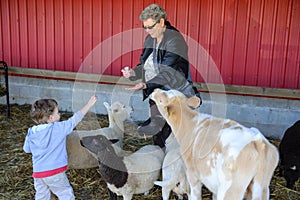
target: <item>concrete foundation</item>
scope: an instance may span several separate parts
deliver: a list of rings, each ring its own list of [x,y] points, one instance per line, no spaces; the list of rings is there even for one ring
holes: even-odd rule
[[[106,114],[106,110],[103,104],[105,101],[110,103],[116,101],[120,101],[125,104],[129,105],[133,108],[132,121],[141,121],[147,119],[149,115],[148,101],[142,101],[142,92],[131,92],[124,89],[129,86],[114,84],[103,84],[80,82],[21,77],[15,76],[11,76],[9,80],[10,104],[31,104],[36,100],[40,98],[53,98],[58,101],[60,110],[74,112],[80,109],[87,101],[91,95],[95,94],[100,98],[91,111],[100,114]],[[212,93],[208,92],[201,92],[203,103],[198,111],[204,113],[211,114],[215,116],[227,118],[235,120],[246,126],[258,128],[265,136],[276,139],[280,139],[286,129],[300,119],[300,101],[287,99],[259,97],[251,96],[235,95]],[[0,104],[6,104],[5,97],[0,97]]]

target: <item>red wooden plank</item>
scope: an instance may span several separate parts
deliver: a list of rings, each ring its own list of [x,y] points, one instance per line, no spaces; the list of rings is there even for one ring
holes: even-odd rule
[[[27,0],[20,0],[19,3],[19,14],[20,40],[20,66],[28,67],[28,32],[27,13]]]
[[[225,3],[224,18],[223,42],[221,66],[221,73],[224,83],[229,84],[233,83],[232,82],[233,65],[234,59],[234,54],[236,42],[235,39],[235,35],[237,23],[237,11],[236,13],[238,1],[231,1]]]
[[[146,32],[141,29],[139,17],[142,10],[151,3],[157,3],[166,9],[170,22],[182,32],[186,37],[190,50],[190,57],[193,79],[210,83],[222,83],[218,70],[220,70],[224,83],[260,86],[264,87],[299,88],[299,61],[300,57],[299,48],[300,33],[299,14],[299,1],[293,0],[246,0],[242,1],[228,0],[186,0],[182,1],[178,0],[171,1],[159,0],[104,1],[94,0],[59,1],[47,0],[38,1],[34,0],[1,0],[0,5],[1,14],[0,19],[1,26],[0,41],[0,58],[5,60],[11,65],[17,65],[51,70],[78,71],[85,57],[93,50],[93,54],[84,72],[101,73],[105,70],[105,74],[120,75],[120,68],[125,65],[134,65],[138,63]],[[102,47],[94,52],[98,45]],[[115,37],[120,33],[122,37]],[[110,37],[114,41],[107,41]]]
[[[287,23],[289,20],[288,13],[288,9],[289,5],[287,2],[279,1],[278,4],[278,11],[276,17],[275,37],[274,44],[273,44],[275,48],[274,51],[272,60],[273,60],[272,66],[271,81],[271,87],[279,87],[279,88],[283,87],[284,83],[284,76],[285,76],[284,72],[286,55],[287,35]]]
[[[251,10],[249,18],[250,16],[248,39],[247,53],[247,57],[245,69],[246,76],[245,77],[245,84],[249,85],[250,86],[256,86],[258,78],[259,52],[261,36],[260,34],[262,27],[261,25],[263,5],[263,0],[260,1],[251,1]]]
[[[92,50],[92,7],[91,0],[85,0],[83,4],[83,54],[84,62],[83,60],[84,66],[83,64],[84,68],[82,68],[83,72],[87,73],[91,73],[92,71],[92,58],[93,57],[89,56]]]
[[[3,44],[2,42],[3,38],[2,31],[0,31],[0,60],[4,60]],[[3,29],[2,22],[2,12],[3,14],[2,7],[3,7],[2,2],[4,1],[0,1],[0,12],[1,10],[0,15],[0,27],[2,27]]]
[[[28,13],[28,19],[27,17],[28,23],[28,35],[31,37],[28,37],[28,42],[29,46],[28,50],[29,54],[29,67],[36,68],[38,68],[37,53],[37,25],[36,6],[36,1],[34,0],[28,0],[27,6],[28,10],[27,15]]]
[[[11,65],[12,61],[11,46],[11,40],[10,21],[10,17],[9,12],[8,12],[10,8],[9,4],[9,0],[3,0],[2,2],[1,0],[2,25],[1,30],[2,28],[2,33],[3,37],[2,41],[3,49],[3,54],[4,52],[3,58],[8,65]]]
[[[181,1],[183,0],[179,1],[178,0],[177,11],[177,15],[179,16],[176,21],[176,27],[179,31],[185,35],[186,35],[188,31],[188,23],[187,23],[189,8],[188,2],[187,0]]]
[[[198,37],[198,41],[201,46],[201,47],[198,52],[198,64],[197,69],[200,74],[202,78],[203,79],[198,79],[194,81],[200,81],[209,82],[208,78],[209,76],[209,68],[214,67],[215,67],[215,65],[212,57],[211,58],[210,50],[210,46],[211,36],[210,38],[212,27],[212,1],[201,1],[200,8],[200,15],[199,26],[200,28]]]
[[[63,71],[64,69],[64,59],[65,55],[64,40],[64,32],[63,13],[63,2],[61,1],[54,1],[54,27],[55,25],[54,31],[55,41],[54,39],[55,45],[55,69]]]
[[[296,63],[298,63],[296,67],[297,67],[296,70],[297,74],[296,78],[298,78],[295,80],[298,80],[298,85],[296,85],[295,89],[299,89],[300,87],[300,63],[299,65],[300,61],[300,45],[298,45],[298,53],[297,58],[298,58]],[[299,38],[298,42],[300,43],[300,35],[299,33]]]
[[[143,9],[151,4],[156,3],[158,3],[154,1],[156,0],[143,0]],[[139,10],[138,13],[140,14],[142,11],[143,10]]]
[[[3,34],[2,36],[2,31],[0,31],[0,60],[4,60],[3,55],[4,57],[3,47],[2,42]],[[2,9],[1,0],[0,3],[0,27],[4,27],[2,25],[2,13],[4,13],[4,11]]]
[[[190,1],[190,9],[188,13],[189,16],[186,20],[191,22],[189,26],[188,27],[187,40],[187,44],[189,48],[189,60],[191,64],[190,71],[191,69],[192,80],[196,80],[197,79],[198,71],[197,66],[198,68],[198,62],[197,64],[198,58],[198,52],[200,49],[200,45],[198,42],[198,33],[200,28],[198,23],[200,19],[200,1]]]
[[[78,1],[73,2],[73,39],[74,37],[73,46],[73,50],[74,62],[73,60],[74,66],[74,70],[75,72],[79,71],[80,73],[80,68],[81,64],[83,61],[83,26],[82,7],[83,5],[82,0],[78,0]]]
[[[268,87],[270,84],[270,78],[272,63],[273,48],[274,40],[274,26],[275,28],[274,21],[276,2],[275,4],[273,0],[265,0],[264,9],[264,13],[262,23],[262,33],[260,49],[259,71],[258,74],[259,74],[258,81],[258,85],[265,87]]]
[[[54,2],[52,1],[47,1],[49,0],[45,1],[45,6],[46,10],[45,13],[46,25],[45,29],[46,31],[45,35],[46,45],[46,61],[47,69],[52,70],[56,69],[55,68],[55,39],[54,35],[55,30],[54,21]]]
[[[12,37],[11,44],[11,56],[16,59],[12,59],[11,64],[11,65],[15,66],[19,66],[20,64],[20,37],[19,32],[20,34],[19,25],[19,20],[18,5],[18,1],[16,0],[11,0],[9,1],[10,9],[10,19],[11,39]]]
[[[143,2],[139,0],[133,0],[133,10],[137,11],[133,13],[133,22],[134,26],[133,39],[134,37],[133,43],[133,47],[134,51],[132,53],[132,61],[133,61],[132,65],[134,66],[139,63],[140,56],[142,52],[143,45],[144,39],[146,35],[145,31],[140,27],[142,27],[142,23],[139,19],[139,16],[144,8]],[[135,30],[136,29],[138,30]]]
[[[290,88],[295,89],[300,88],[300,44],[300,28],[299,24],[300,14],[300,1],[294,1],[289,1],[291,2],[290,10],[291,14],[290,15],[291,17],[289,25],[288,23],[289,31],[287,55],[285,69],[285,82],[283,87],[286,88]]]
[[[101,48],[102,58],[102,72],[105,74],[111,74],[112,72],[111,64],[112,60],[112,50],[113,50],[112,46],[112,42],[111,38],[112,34],[113,18],[112,13],[112,2],[110,1],[104,1],[102,5],[103,7],[102,12],[103,10],[103,27],[107,27],[102,29],[103,40],[103,44],[101,45],[102,49]]]
[[[248,29],[249,21],[247,16],[248,12],[248,6],[245,2],[241,1],[238,2],[237,13],[237,24],[235,38],[234,61],[233,69],[232,74],[232,83],[238,85],[243,85],[246,74],[245,73],[245,64],[247,53],[247,47],[246,49],[248,38],[247,40],[248,33]]]
[[[73,65],[74,67],[73,58],[73,18],[72,20],[73,12],[73,1],[71,0],[64,0],[63,2],[63,6],[64,12],[63,10],[64,24],[64,40],[65,54],[64,61],[65,59],[64,66],[65,70],[68,71],[74,71]]]
[[[166,0],[164,9],[166,10],[168,19],[172,25],[177,26],[177,21],[176,23],[177,17],[176,18],[177,14],[177,7],[178,1],[176,0],[172,0],[174,1],[167,1]]]
[[[41,69],[47,69],[46,66],[46,43],[46,30],[45,11],[45,6],[44,1],[37,1],[37,5],[36,9],[37,15],[37,50],[38,68]]]
[[[297,74],[296,78],[298,81],[298,85],[295,86],[297,87],[295,88],[300,89],[300,32],[298,28],[298,42],[294,43],[297,44],[298,44],[297,59],[295,63],[296,63],[296,70]],[[298,1],[294,1],[296,5],[295,6],[295,13],[297,13],[297,15],[295,15],[295,22],[296,21],[297,21],[296,19],[300,19],[297,17],[299,17],[300,11],[300,2]],[[299,29],[299,22],[298,25],[296,27],[298,26]]]
[[[92,59],[93,73],[100,74],[101,72],[101,65],[102,67],[101,58],[102,60],[101,51],[102,33],[101,31],[103,26],[102,23],[102,2],[97,0],[95,0],[91,3],[93,3],[93,8],[92,6],[93,12],[92,10],[93,16],[93,25],[92,29],[93,33],[92,43],[93,47],[93,55]]]
[[[209,72],[208,77],[208,81],[211,83],[218,83],[222,82],[220,74],[221,60],[222,43],[223,35],[223,15],[222,17],[223,9],[223,0],[216,0],[212,2],[212,22],[210,40],[210,53],[213,58],[216,65],[216,67],[209,67],[208,70]]]
[[[9,5],[10,11],[9,9],[10,17],[10,27],[11,41],[10,46],[11,44],[11,54],[12,58],[11,65],[15,66],[19,66],[20,64],[20,38],[19,31],[20,33],[19,24],[19,16],[18,5],[18,1],[14,0],[10,0],[12,1],[9,1]]]
[[[190,7],[189,14],[190,12],[189,18],[190,22],[192,22],[190,27],[189,28],[190,30],[188,36],[191,37],[192,41],[193,41],[193,45],[195,45],[194,50],[191,50],[191,44],[188,40],[189,51],[190,55],[189,57],[191,65],[191,71],[192,79],[194,82],[199,81],[203,82],[203,79],[201,75],[200,65],[199,61],[202,60],[203,56],[197,56],[200,55],[206,55],[205,50],[199,41],[199,32],[202,28],[200,24],[201,12],[201,1],[195,1],[191,0],[190,3]],[[196,12],[196,18],[194,17]]]
[[[166,10],[166,0],[156,0],[153,2],[159,5]],[[168,15],[168,10],[167,13]]]
[[[114,23],[112,25],[112,39],[113,37],[112,44],[112,59],[111,64],[112,68],[111,75],[120,76],[121,74],[122,62],[121,64],[122,48],[122,40],[124,40],[127,38],[123,38],[121,32],[122,34],[123,14],[123,7],[122,0],[115,0],[112,5],[113,9],[113,19]]]
[[[128,66],[132,66],[133,64],[132,58],[133,44],[132,46],[133,40],[133,32],[137,30],[135,29],[133,29],[133,13],[135,12],[133,9],[133,2],[131,1],[123,1],[123,10],[122,15],[123,19],[127,19],[125,20],[123,20],[123,30],[124,32],[122,34],[123,38],[122,43],[122,58],[121,56],[122,62],[122,66],[120,67]]]

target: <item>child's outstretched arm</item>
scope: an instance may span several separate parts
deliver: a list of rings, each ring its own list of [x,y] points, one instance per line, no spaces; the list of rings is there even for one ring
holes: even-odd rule
[[[86,114],[90,109],[96,102],[98,98],[98,97],[94,95],[95,96],[92,96],[88,102],[80,111],[81,111],[83,115],[87,115]]]

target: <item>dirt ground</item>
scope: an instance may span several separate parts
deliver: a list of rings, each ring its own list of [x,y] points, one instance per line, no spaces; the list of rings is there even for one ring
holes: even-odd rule
[[[12,199],[11,200],[17,199],[21,200],[34,199],[34,193],[33,180],[31,176],[32,170],[31,159],[31,155],[24,152],[22,147],[28,128],[35,123],[28,117],[30,105],[11,105],[11,119],[5,118],[6,109],[6,105],[0,105],[0,137],[1,141],[0,146],[0,200]],[[97,168],[91,169],[70,169],[66,172],[73,187],[76,199],[84,200],[109,199],[105,184],[100,175]],[[270,200],[293,200],[300,199],[300,185],[299,180],[296,184],[296,190],[291,190],[285,187],[286,182],[283,177],[280,177],[277,168],[272,179],[270,187]],[[132,133],[136,132],[136,124],[131,122],[125,122],[125,137],[124,142],[126,150],[134,151],[146,144],[151,143],[151,139],[146,139],[137,137]],[[90,112],[76,128],[79,130],[91,130],[95,127],[99,128],[99,126],[104,127],[108,126],[108,120],[106,115],[96,115]],[[156,200],[161,199],[161,187],[155,186],[147,196],[141,195],[134,195],[134,200],[139,200],[143,199],[152,200]],[[211,199],[211,195],[204,187],[203,192],[203,199],[207,200]],[[61,112],[62,119],[66,119],[71,116],[71,113]],[[272,140],[270,141],[278,146],[280,141]],[[173,194],[170,199],[175,199]]]

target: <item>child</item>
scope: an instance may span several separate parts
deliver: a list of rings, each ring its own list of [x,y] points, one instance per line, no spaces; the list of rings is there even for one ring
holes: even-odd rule
[[[60,121],[60,115],[58,111],[58,105],[56,101],[52,99],[41,99],[36,101],[32,106],[31,112],[30,114],[32,118],[38,125],[29,128],[23,148],[26,153],[32,153],[33,170],[34,186],[36,191],[35,198],[36,199],[50,200],[50,191],[54,193],[60,200],[64,200],[75,199],[72,188],[65,173],[67,169],[68,161],[66,146],[66,136],[71,133],[74,127],[82,120],[84,116],[95,103],[97,100],[97,96],[92,96],[86,105],[79,111],[75,113],[72,117],[65,121]]]

